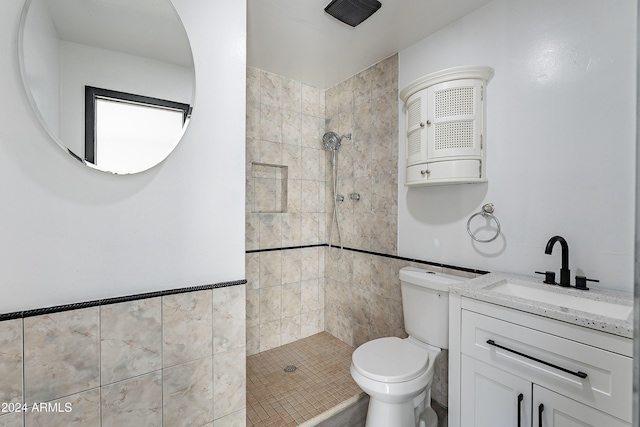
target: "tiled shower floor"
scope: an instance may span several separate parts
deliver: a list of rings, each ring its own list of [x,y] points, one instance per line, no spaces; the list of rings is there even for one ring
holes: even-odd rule
[[[292,427],[313,425],[363,397],[364,393],[353,380],[349,371],[352,353],[354,348],[324,332],[295,342],[247,357],[247,427],[256,427]],[[285,368],[293,364],[297,369],[293,372],[285,372]]]

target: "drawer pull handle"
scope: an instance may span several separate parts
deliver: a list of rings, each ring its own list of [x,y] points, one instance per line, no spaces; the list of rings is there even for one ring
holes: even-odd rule
[[[536,358],[506,347],[496,344],[494,340],[487,340],[486,343],[490,345],[504,350],[526,358],[551,367],[578,377],[583,379],[587,378],[587,374],[581,371],[575,372],[570,370]]]
[[[544,410],[544,405],[542,404],[540,404],[538,410],[538,414],[539,424],[538,422],[539,427],[543,427],[542,414]]]
[[[518,396],[518,427],[521,427],[521,407],[524,397],[522,393],[521,392]]]

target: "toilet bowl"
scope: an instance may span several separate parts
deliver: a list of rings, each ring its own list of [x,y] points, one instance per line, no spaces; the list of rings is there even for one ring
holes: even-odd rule
[[[393,337],[374,340],[364,344],[356,349],[352,357],[351,374],[358,385],[370,396],[366,426],[371,427],[395,426],[393,427],[436,427],[438,422],[435,413],[430,407],[430,388],[433,378],[435,360],[441,350],[419,342],[411,338],[403,339]]]
[[[408,267],[400,270],[400,274],[405,328],[410,337],[404,339],[393,337],[379,338],[365,343],[356,349],[352,355],[351,374],[356,383],[370,396],[366,422],[366,427],[437,427],[438,421],[435,412],[430,406],[431,396],[431,386],[434,374],[434,365],[442,349],[448,348],[448,297],[449,285],[462,281],[460,277]]]

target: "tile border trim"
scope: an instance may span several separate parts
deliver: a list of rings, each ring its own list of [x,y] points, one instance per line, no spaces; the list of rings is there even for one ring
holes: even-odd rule
[[[138,294],[88,301],[56,306],[33,309],[9,313],[0,313],[0,321],[10,320],[24,318],[67,311],[126,302],[170,295],[214,289],[245,284],[248,283],[246,279],[202,285],[164,290]]]
[[[464,272],[482,275],[490,273],[487,271],[463,267],[452,265],[405,257],[395,255],[376,252],[354,248],[347,247],[343,247],[343,249],[355,252],[384,257],[399,260],[411,262],[456,270]],[[329,244],[315,244],[313,245],[295,246],[287,247],[271,248],[248,250],[247,249],[246,254],[274,251],[298,249],[314,247],[329,247]],[[337,248],[337,246],[333,246],[332,247]]]

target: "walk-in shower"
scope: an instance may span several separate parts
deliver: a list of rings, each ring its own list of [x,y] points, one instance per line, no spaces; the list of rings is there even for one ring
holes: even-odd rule
[[[323,136],[323,144],[326,149],[331,151],[332,155],[332,173],[333,195],[333,212],[329,237],[329,248],[332,248],[332,241],[334,225],[335,224],[338,234],[340,249],[338,256],[338,260],[341,257],[343,246],[339,220],[338,202],[344,201],[344,196],[338,194],[338,150],[341,144],[343,138],[351,139],[351,133],[340,136],[336,132],[328,131]],[[329,254],[332,256],[330,250]]]

